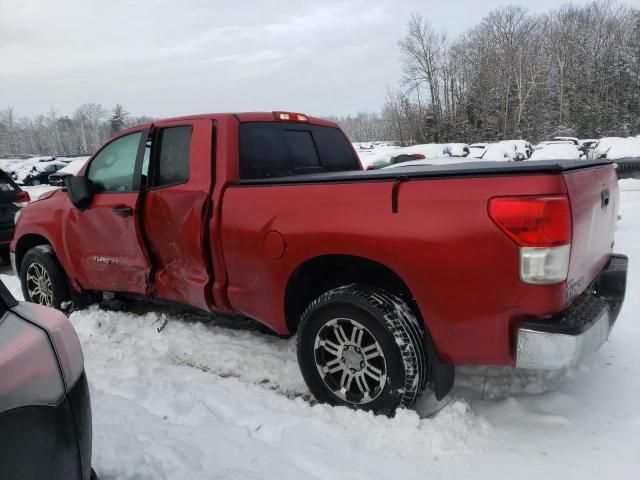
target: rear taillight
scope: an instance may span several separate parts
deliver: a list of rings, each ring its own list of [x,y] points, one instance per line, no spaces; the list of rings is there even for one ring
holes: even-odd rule
[[[426,159],[426,156],[423,154],[418,153],[416,154],[412,154],[413,159]]]
[[[308,123],[308,117],[304,114],[289,112],[273,112],[274,117],[276,120],[283,121],[291,122]]]
[[[489,205],[489,214],[493,221],[513,240],[520,246],[541,247],[552,247],[571,243],[571,216],[568,198],[564,196],[530,197],[497,197],[490,200]]]
[[[378,168],[374,165],[368,165],[366,168],[366,170],[375,170]]]
[[[24,206],[31,200],[30,197],[29,193],[25,191],[20,191],[16,193],[16,198],[14,202],[17,206]]]
[[[569,201],[566,195],[533,197],[529,196],[511,197],[496,197],[489,201],[489,216],[498,227],[520,247],[520,277],[523,282],[534,284],[551,284],[566,281],[570,258],[572,225]]]

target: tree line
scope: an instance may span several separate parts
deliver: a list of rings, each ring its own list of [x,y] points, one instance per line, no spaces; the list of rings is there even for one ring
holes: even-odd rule
[[[598,1],[582,6],[567,4],[545,14],[533,14],[520,7],[512,6],[492,11],[476,26],[454,40],[436,29],[425,15],[415,14],[409,20],[405,36],[398,42],[404,71],[397,87],[388,90],[384,107],[381,112],[336,118],[354,141],[391,140],[402,144],[462,141],[490,141],[511,138],[525,138],[536,141],[559,134],[593,137],[640,134],[640,10],[610,1]]]
[[[133,117],[118,103],[109,111],[101,104],[89,103],[78,106],[71,115],[62,115],[52,108],[48,114],[32,117],[18,117],[13,106],[0,110],[0,156],[34,155],[38,154],[53,155],[74,155],[89,154],[111,137],[115,133],[133,125],[150,121],[151,117]]]

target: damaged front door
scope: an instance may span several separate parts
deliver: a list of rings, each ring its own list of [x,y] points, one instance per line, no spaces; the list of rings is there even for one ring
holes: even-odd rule
[[[63,233],[68,257],[73,265],[74,279],[86,290],[128,292],[146,294],[150,262],[145,250],[138,219],[138,205],[140,185],[140,173],[148,130],[141,130],[125,134],[108,143],[90,160],[85,175],[91,182],[93,197],[88,208],[81,210],[74,208],[66,209],[67,216],[63,221]]]

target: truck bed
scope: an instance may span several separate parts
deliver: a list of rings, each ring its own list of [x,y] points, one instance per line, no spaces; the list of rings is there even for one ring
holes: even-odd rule
[[[600,160],[578,160],[574,161],[558,160],[510,162],[490,162],[486,161],[470,162],[446,165],[400,167],[387,169],[364,171],[330,172],[268,178],[240,180],[239,185],[253,185],[268,184],[273,185],[356,182],[363,181],[388,181],[403,177],[407,179],[434,178],[469,177],[493,176],[531,174],[557,174],[569,171],[601,166],[613,163],[609,160],[604,159]]]

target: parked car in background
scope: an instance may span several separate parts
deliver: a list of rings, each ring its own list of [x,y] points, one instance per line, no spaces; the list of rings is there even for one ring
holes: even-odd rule
[[[594,150],[598,156],[598,158],[606,158],[612,160],[617,160],[627,158],[636,158],[640,157],[640,139],[633,137],[626,138],[607,138],[598,143]]]
[[[507,145],[499,143],[494,143],[488,145],[483,154],[481,158],[482,160],[495,161],[513,161],[516,154],[515,146],[511,145]]]
[[[44,166],[34,165],[30,171],[23,177],[22,182],[25,185],[32,186],[44,184],[48,184],[50,175],[68,166],[68,164],[64,162],[57,161],[53,162],[47,162]]]
[[[481,158],[489,144],[490,143],[474,143],[469,146],[469,157],[477,158]]]
[[[414,161],[414,160],[418,160],[425,159],[425,155],[421,154],[401,154],[390,158],[392,159],[385,161],[386,160],[377,161],[367,167],[367,170],[374,170],[387,167],[391,165]]]
[[[453,143],[447,144],[444,148],[444,154],[453,157],[467,157],[470,153],[470,146],[466,144],[462,143]]]
[[[78,337],[70,322],[60,311],[32,303],[17,302],[0,280],[0,477],[4,480],[89,480],[96,477],[91,468],[92,442],[92,422],[89,390],[84,370],[83,356]]]
[[[9,245],[13,236],[14,230],[14,219],[18,211],[30,201],[29,193],[22,190],[8,174],[0,169],[0,257],[5,263],[9,264]]]
[[[543,160],[579,160],[581,157],[581,152],[576,145],[571,142],[550,142],[535,150],[529,159],[530,161]]]
[[[625,139],[621,137],[603,137],[594,145],[592,150],[589,153],[589,159],[599,159],[607,157],[607,153],[613,144]]]
[[[498,143],[505,146],[509,149],[509,151],[512,147],[515,152],[513,155],[513,161],[520,161],[528,159],[531,155],[533,151],[533,147],[528,141],[524,140],[503,140]]]
[[[535,145],[534,149],[537,150],[542,148],[548,145],[573,145],[575,146],[576,144],[570,140],[546,140],[548,141],[543,141]]]
[[[442,156],[444,157],[437,158],[419,159],[391,165],[383,168],[388,169],[401,169],[407,167],[430,167],[437,166],[456,165],[460,164],[477,162],[480,160],[470,157],[462,157]]]
[[[72,161],[67,165],[63,168],[54,173],[49,176],[49,184],[53,186],[64,186],[64,178],[67,176],[74,175],[81,170],[86,163],[88,157],[83,157]]]
[[[426,158],[425,155],[421,154],[402,154],[391,158],[390,164],[392,165],[397,164],[408,162],[416,160],[421,160]]]
[[[556,141],[570,142],[579,147],[580,143],[580,142],[578,138],[574,137],[562,136],[556,136],[551,140]]]
[[[598,141],[598,139],[581,139],[579,142],[579,147],[583,154],[584,155],[588,157],[589,152],[594,148]]]

